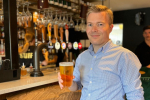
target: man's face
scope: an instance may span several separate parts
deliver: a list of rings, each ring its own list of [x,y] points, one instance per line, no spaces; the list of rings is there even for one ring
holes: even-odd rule
[[[109,34],[112,30],[113,26],[113,24],[110,25],[109,23],[109,19],[107,13],[105,12],[100,12],[98,13],[90,13],[88,17],[87,18],[87,23],[86,32],[88,37],[90,41],[93,45],[94,46],[96,46],[97,45],[102,47],[109,39]]]
[[[150,29],[146,29],[143,33],[143,36],[146,41],[150,41]]]

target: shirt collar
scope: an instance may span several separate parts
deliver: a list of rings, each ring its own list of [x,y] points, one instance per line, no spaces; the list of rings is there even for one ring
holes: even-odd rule
[[[111,46],[112,42],[110,39],[105,45],[100,48],[99,49],[97,53],[98,55],[98,53],[107,51],[110,46]],[[94,51],[93,45],[91,44],[88,49],[91,54],[94,55],[95,54]]]

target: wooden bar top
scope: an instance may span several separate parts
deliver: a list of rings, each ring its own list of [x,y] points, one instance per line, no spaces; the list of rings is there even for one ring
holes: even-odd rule
[[[60,88],[58,84],[58,82],[56,83],[48,84],[46,85],[37,87],[24,90],[19,91],[12,93],[7,94],[6,97],[7,100],[80,100],[81,94],[81,92],[79,91],[73,92],[67,89],[68,88],[60,89]]]
[[[20,80],[11,81],[7,82],[0,83],[0,95],[3,94],[9,93],[12,92],[21,90],[30,88],[35,87],[42,85],[43,85],[51,83],[58,82],[57,76],[57,72],[52,69],[48,68],[50,69],[47,69],[42,71],[44,75],[45,76],[39,77],[30,77],[29,74],[20,78]]]

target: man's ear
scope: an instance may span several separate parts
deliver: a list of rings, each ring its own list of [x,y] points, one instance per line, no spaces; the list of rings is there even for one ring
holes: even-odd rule
[[[110,32],[111,32],[114,26],[112,23],[109,27],[110,27]]]

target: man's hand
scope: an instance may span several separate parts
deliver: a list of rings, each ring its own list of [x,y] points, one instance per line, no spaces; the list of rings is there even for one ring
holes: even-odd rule
[[[62,85],[63,81],[61,78],[60,72],[58,72],[58,79],[60,88],[63,89],[64,86]]]
[[[60,88],[63,89],[63,87],[64,87],[62,83],[63,83],[63,80],[61,78],[60,72],[58,72],[58,80]],[[73,80],[75,77],[76,76],[73,76]],[[72,83],[72,85],[73,85],[73,84]]]

